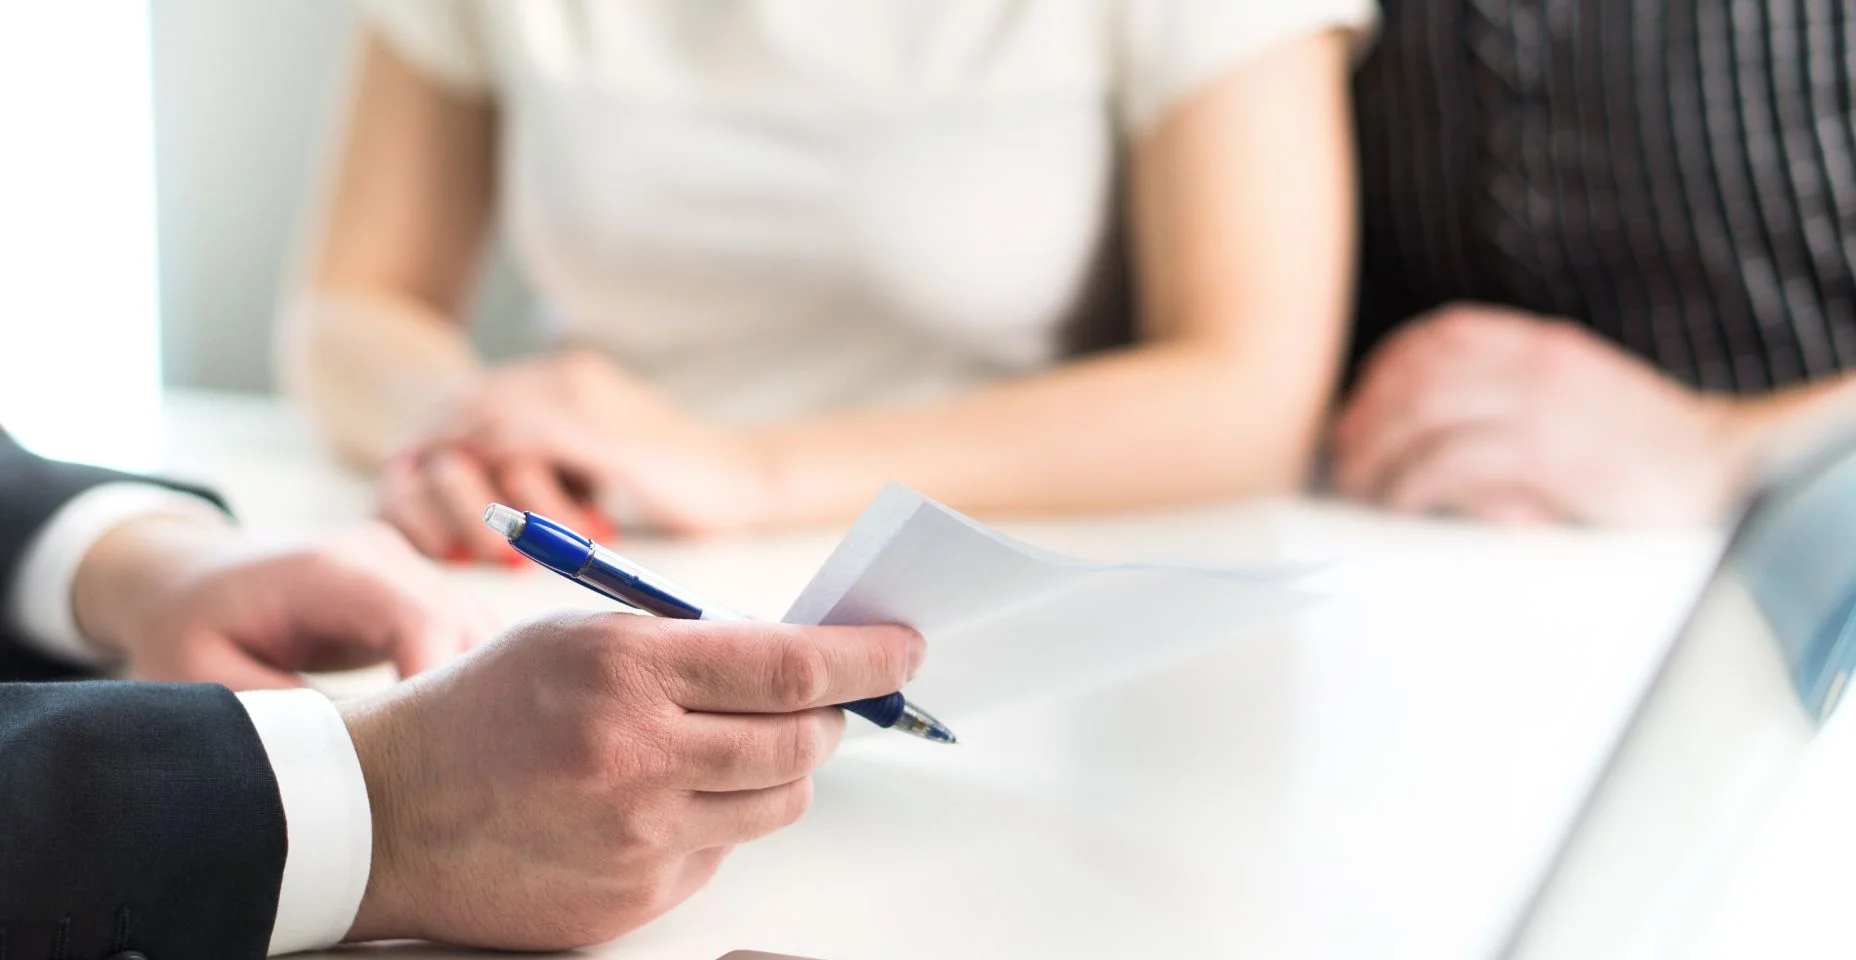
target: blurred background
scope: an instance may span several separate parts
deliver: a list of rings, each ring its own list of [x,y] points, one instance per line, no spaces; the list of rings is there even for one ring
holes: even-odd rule
[[[139,420],[148,448],[109,451],[109,458],[129,467],[149,461],[155,422],[152,411],[161,384],[254,392],[272,390],[271,345],[278,294],[308,223],[335,127],[355,38],[352,5],[324,0],[163,0],[157,3],[106,1],[9,5],[0,17],[0,111],[12,125],[0,167],[0,263],[5,263],[9,348],[0,352],[0,404],[12,431],[51,455],[96,454],[92,447],[69,448],[61,439],[106,421]],[[520,352],[528,343],[521,318],[530,294],[498,250],[477,297],[473,329],[486,354],[497,358]],[[89,371],[91,402],[70,410],[31,401],[53,384],[68,384],[71,369]],[[121,345],[107,352],[87,348],[99,341]],[[48,82],[60,89],[58,98],[43,96]]]
[[[483,476],[514,470],[490,425],[515,417],[557,442],[543,473],[579,494],[645,502],[643,527],[764,529],[848,520],[882,482],[897,478],[979,513],[1094,512],[1311,490],[1415,512],[1528,523],[1691,524],[1716,521],[1777,437],[1856,396],[1856,11],[1812,0],[1545,0],[1496,6],[1472,0],[1080,0],[649,2],[375,3],[361,32],[356,3],[325,0],[88,0],[0,12],[0,335],[0,423],[44,454],[157,467],[163,388],[279,418],[366,473],[405,460],[433,490],[457,455]],[[292,403],[276,402],[275,337],[288,290]],[[506,215],[539,298],[524,287],[488,220]],[[762,460],[806,469],[807,480],[764,498]],[[332,163],[336,126],[354,103],[349,155]]]

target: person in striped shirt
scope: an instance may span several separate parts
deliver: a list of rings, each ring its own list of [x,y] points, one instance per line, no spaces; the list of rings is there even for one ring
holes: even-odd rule
[[[1783,432],[1841,406],[1856,353],[1856,10],[1829,0],[1386,0],[1384,33],[1354,83],[1365,203],[1362,272],[1351,384],[1330,437],[1333,485],[1341,492],[1413,512],[1448,512],[1505,520],[1636,524],[1693,523],[1716,517],[1736,499],[1741,480]]]

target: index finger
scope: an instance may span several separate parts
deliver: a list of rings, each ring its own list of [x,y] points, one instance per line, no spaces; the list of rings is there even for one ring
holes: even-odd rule
[[[820,627],[744,622],[673,621],[662,624],[665,646],[657,655],[670,683],[672,700],[687,710],[720,713],[788,713],[895,693],[913,675],[925,655],[925,642],[918,632],[902,626]]]
[[[473,457],[455,450],[443,449],[429,454],[425,462],[425,473],[454,534],[462,541],[476,558],[485,561],[496,561],[512,555],[508,542],[480,521],[484,508],[499,499],[490,479],[490,468]]]

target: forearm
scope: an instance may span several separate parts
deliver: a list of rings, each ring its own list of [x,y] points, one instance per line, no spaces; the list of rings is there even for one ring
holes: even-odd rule
[[[1129,508],[1173,501],[1288,491],[1301,485],[1315,441],[1331,376],[1305,375],[1300,364],[1270,363],[1268,351],[1235,352],[1193,344],[1161,343],[1075,363],[1045,374],[990,386],[940,405],[840,415],[766,428],[752,437],[771,465],[773,496],[768,525],[783,526],[846,520],[888,480],[902,481],[961,510],[981,513],[1060,512]]]
[[[482,364],[465,333],[456,322],[414,299],[382,294],[361,294],[310,289],[298,297],[289,308],[279,361],[283,382],[342,455],[364,465],[375,466],[434,416],[440,407],[481,371]]]
[[[298,294],[286,307],[279,363],[281,377],[344,456],[372,465],[392,451],[480,367],[458,317],[465,305],[488,232],[494,193],[495,111],[491,102],[456,95],[425,77],[371,32],[365,37],[350,115],[319,238]]]

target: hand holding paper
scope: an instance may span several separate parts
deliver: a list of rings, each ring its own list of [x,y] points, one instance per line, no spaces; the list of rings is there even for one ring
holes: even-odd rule
[[[1218,570],[1148,564],[1112,564],[1073,559],[1023,544],[894,483],[877,498],[795,602],[785,621],[800,624],[857,625],[889,622],[914,626],[928,638],[931,654],[908,694],[951,724],[1005,706],[1081,691],[1134,676],[1227,643],[1240,633],[1306,605],[1308,595],[1292,587],[1300,572]]]

